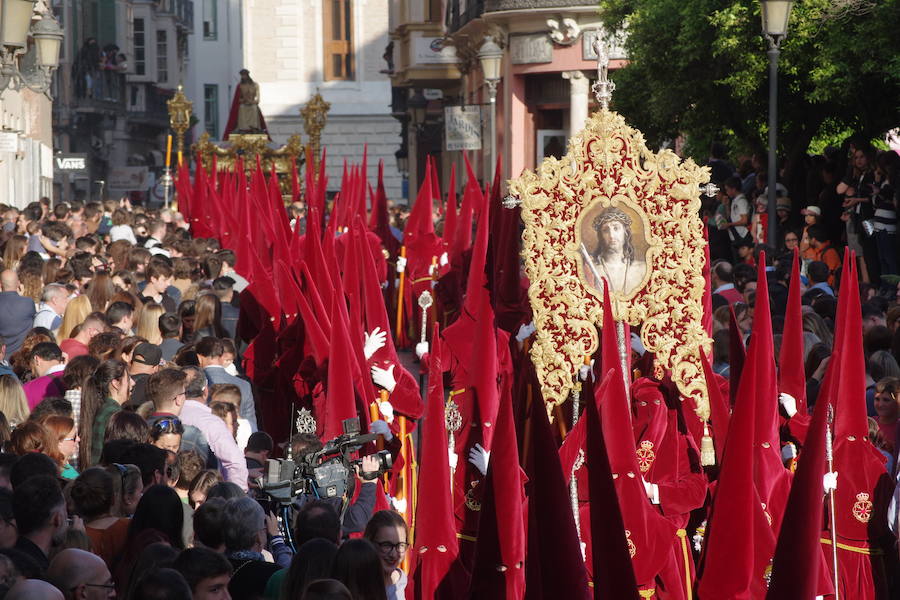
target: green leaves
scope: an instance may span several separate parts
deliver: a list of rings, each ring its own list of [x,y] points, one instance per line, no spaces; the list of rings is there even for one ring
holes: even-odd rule
[[[736,149],[750,150],[764,147],[768,109],[768,45],[762,34],[759,0],[602,0],[599,11],[606,27],[615,28],[627,21],[630,65],[612,74],[617,84],[613,107],[644,132],[651,145],[657,145],[685,133],[699,153],[695,158],[704,162],[709,140],[726,139]],[[897,107],[900,96],[900,53],[896,48],[896,31],[900,30],[900,0],[804,0],[794,5],[787,37],[782,45],[779,63],[779,136],[783,153],[803,152],[813,137],[852,130],[874,138],[898,124]]]

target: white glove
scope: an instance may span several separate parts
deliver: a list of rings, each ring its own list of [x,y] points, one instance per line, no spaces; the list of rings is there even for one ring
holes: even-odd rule
[[[368,360],[380,349],[385,346],[387,333],[379,328],[378,326],[370,333],[365,333],[364,354],[366,360]]]
[[[788,442],[782,447],[781,452],[782,461],[786,462],[793,459],[797,457],[797,451],[796,447],[792,442]]]
[[[421,360],[423,356],[429,352],[429,344],[426,340],[426,342],[420,342],[416,344],[415,348],[415,352],[418,358]]]
[[[444,252],[439,258],[439,263],[441,267],[446,266],[449,262],[448,256],[447,252]]]
[[[398,257],[396,267],[396,273],[399,274],[404,272],[408,260],[404,257]]]
[[[784,409],[786,413],[789,418],[793,417],[798,411],[797,408],[797,403],[796,399],[792,396],[786,393],[780,393],[779,396],[779,402]]]
[[[632,351],[633,351],[640,356],[642,356],[646,353],[646,349],[637,333],[632,332],[630,336],[630,344]]]
[[[486,475],[490,457],[490,451],[485,450],[478,442],[469,450],[469,462],[475,466],[483,476]]]
[[[535,332],[536,328],[533,322],[529,322],[531,323],[521,325],[515,337],[517,342],[521,343]]]
[[[385,421],[381,420],[376,420],[370,423],[370,433],[382,435],[386,442],[390,442],[394,437],[388,425]]]
[[[454,452],[449,452],[448,456],[450,468],[451,470],[455,470],[457,466],[458,462],[458,454]]]
[[[384,419],[388,423],[392,423],[394,419],[394,411],[392,405],[389,401],[386,400],[379,403],[379,409]]]
[[[825,494],[835,491],[837,488],[837,482],[838,472],[826,472],[823,477],[823,486]]]
[[[394,510],[402,514],[405,514],[407,507],[407,503],[406,499],[395,498],[391,498],[391,503],[393,506]]]
[[[234,377],[238,377],[238,373],[236,365],[232,362],[228,366],[224,367],[225,372]]]
[[[647,496],[650,500],[652,504],[659,504],[659,489],[657,484],[649,483],[642,479],[642,480]]]
[[[591,364],[583,365],[579,369],[579,374],[578,376],[580,381],[586,381],[589,375],[592,373],[594,364],[593,358],[590,363]]]
[[[374,383],[391,393],[396,386],[396,380],[393,374],[394,367],[396,366],[392,363],[388,369],[382,369],[376,366],[371,366],[371,375]]]

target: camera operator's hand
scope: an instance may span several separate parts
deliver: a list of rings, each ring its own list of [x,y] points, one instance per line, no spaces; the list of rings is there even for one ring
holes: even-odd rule
[[[370,425],[370,433],[381,435],[383,436],[386,442],[390,442],[394,437],[388,425],[385,421],[381,420],[375,420]]]
[[[265,515],[265,523],[267,532],[270,538],[281,534],[277,517],[271,511]]]
[[[360,466],[358,469],[358,477],[363,484],[373,484],[376,478],[368,479],[365,478],[365,474],[377,474],[379,467],[379,461],[377,457],[373,455],[370,455],[362,457]]]
[[[483,476],[486,475],[490,457],[490,451],[485,450],[478,442],[469,450],[469,462],[475,466]]]
[[[370,333],[365,333],[364,352],[365,359],[368,360],[380,349],[385,346],[387,333],[379,328],[378,326]]]
[[[393,373],[395,366],[393,363],[388,369],[382,369],[376,366],[371,366],[371,375],[374,382],[377,385],[392,393],[396,386],[396,379]]]

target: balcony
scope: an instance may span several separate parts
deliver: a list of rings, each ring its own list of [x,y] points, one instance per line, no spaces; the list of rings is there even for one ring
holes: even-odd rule
[[[129,99],[127,110],[129,122],[164,128],[168,126],[168,115],[166,101],[173,96],[173,91],[160,88],[151,83],[133,83],[128,83],[129,93]]]
[[[448,0],[449,4],[447,12],[448,18],[447,28],[449,33],[453,33],[459,30],[472,21],[479,18],[485,13],[520,10],[527,11],[550,8],[563,8],[579,6],[591,6],[596,5],[596,1],[585,0]],[[464,4],[465,8],[461,8],[460,4]]]
[[[72,77],[73,90],[72,99],[74,109],[80,112],[94,112],[103,113],[112,111],[121,113],[125,108],[125,74],[118,71],[97,69],[92,71],[84,71],[74,70]]]
[[[192,33],[194,24],[194,5],[193,0],[158,0],[157,5],[157,13],[172,15],[175,19],[175,25]]]

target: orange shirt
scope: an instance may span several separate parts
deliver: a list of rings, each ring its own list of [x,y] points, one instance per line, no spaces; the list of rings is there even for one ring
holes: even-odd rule
[[[834,284],[834,274],[837,269],[841,267],[841,260],[837,250],[831,247],[830,242],[824,242],[820,247],[815,249],[814,252],[813,260],[820,261],[824,263],[828,266],[830,274],[828,282],[833,288]]]

